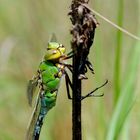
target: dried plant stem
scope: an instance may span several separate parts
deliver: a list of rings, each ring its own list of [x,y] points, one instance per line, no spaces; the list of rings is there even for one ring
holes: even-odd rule
[[[79,72],[78,71],[79,65],[78,65],[79,63],[78,54],[74,56],[73,59],[73,72],[74,70],[73,75],[73,93],[72,108],[72,119],[73,129],[72,127],[73,133],[73,140],[82,140],[82,136],[81,123],[81,100],[79,100],[81,96],[81,81],[82,80],[78,79]]]
[[[92,65],[88,59],[88,55],[90,50],[91,44],[92,46],[95,30],[95,29],[98,24],[98,23],[96,20],[94,15],[90,13],[90,10],[80,4],[84,3],[82,4],[87,4],[88,2],[88,0],[72,0],[71,9],[71,10],[69,13],[71,21],[73,25],[71,30],[72,38],[71,44],[73,52],[74,52],[73,63],[73,72],[72,81],[73,87],[72,110],[72,132],[73,140],[82,140],[82,135],[81,116],[81,101],[82,97],[81,92],[81,80],[88,78],[84,75],[86,74],[88,68],[93,74],[94,72],[92,66]]]

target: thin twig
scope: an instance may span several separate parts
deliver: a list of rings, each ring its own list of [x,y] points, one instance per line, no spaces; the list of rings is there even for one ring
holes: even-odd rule
[[[81,100],[82,100],[88,97],[100,97],[104,95],[105,94],[101,94],[97,95],[93,94],[95,92],[106,85],[108,82],[108,80],[106,80],[105,83],[104,83],[100,86],[96,88],[92,91],[86,95],[81,98]]]
[[[125,29],[119,26],[105,17],[98,12],[90,8],[88,5],[80,3],[82,4],[80,5],[82,5],[98,16],[113,26],[119,30],[126,34],[134,39],[139,40],[140,42],[140,37],[137,36],[131,33]]]

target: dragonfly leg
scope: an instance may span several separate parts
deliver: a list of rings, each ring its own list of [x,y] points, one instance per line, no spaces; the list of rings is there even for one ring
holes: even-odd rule
[[[94,74],[94,70],[92,65],[90,61],[87,59],[86,62],[87,67],[88,67],[92,74]]]
[[[70,64],[63,64],[71,71],[69,72],[73,73],[73,66]]]
[[[67,53],[67,55],[66,59],[69,59],[73,57],[74,55],[74,51],[69,51],[71,52]]]
[[[73,66],[71,64],[67,64],[59,62],[59,64],[61,64],[68,68],[69,69],[72,74],[73,72]]]
[[[72,90],[72,84],[68,75],[66,71],[65,70],[65,74],[66,86],[68,99],[72,99],[71,94],[70,96],[70,91],[69,87],[71,87]]]
[[[104,83],[100,86],[96,88],[92,91],[86,95],[81,97],[81,101],[82,100],[88,97],[100,97],[104,95],[105,94],[101,94],[97,95],[93,94],[94,92],[105,86],[108,82],[108,80],[106,80],[105,83]]]
[[[73,50],[72,52],[71,50],[68,54],[67,52],[67,56],[73,56],[74,54]]]
[[[61,60],[66,60],[72,58],[74,55],[73,51],[70,52],[66,55],[61,58]]]
[[[85,65],[90,69],[91,73],[95,74],[94,73],[94,71],[91,63],[88,59],[88,57],[85,61]],[[74,55],[75,54],[74,51],[70,51],[64,58],[64,60],[72,58]],[[82,66],[81,64],[80,68]],[[85,68],[86,68],[86,67],[85,66]]]

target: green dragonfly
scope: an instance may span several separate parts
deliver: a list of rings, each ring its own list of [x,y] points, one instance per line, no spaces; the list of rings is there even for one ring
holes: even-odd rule
[[[30,124],[28,128],[27,134],[26,137],[27,140],[35,140],[39,139],[39,137],[44,118],[47,113],[51,108],[55,106],[57,97],[58,90],[61,78],[64,74],[67,82],[66,86],[68,91],[69,91],[69,86],[73,87],[68,76],[67,72],[65,71],[65,67],[67,67],[71,72],[72,70],[71,66],[70,64],[66,64],[62,61],[69,58],[72,56],[65,55],[65,48],[63,45],[56,42],[52,42],[52,41],[48,43],[47,49],[42,61],[40,64],[36,74],[32,79],[32,80],[29,81],[27,91],[28,101],[31,106],[32,103],[33,95],[37,86],[39,87],[39,94],[38,94],[36,103],[32,116]],[[71,98],[69,93],[68,98]]]
[[[51,40],[47,45],[47,49],[43,58],[36,73],[33,78],[29,81],[27,90],[27,94],[29,105],[33,104],[32,103],[34,93],[37,86],[39,87],[39,91],[36,99],[36,103],[34,109],[29,126],[27,131],[26,140],[38,140],[39,138],[44,119],[49,110],[55,106],[59,87],[60,81],[63,75],[65,75],[67,94],[68,98],[72,100],[72,98],[70,94],[70,87],[72,90],[72,84],[66,70],[67,67],[71,72],[73,72],[72,65],[64,63],[64,60],[71,58],[73,56],[73,52],[71,52],[66,55],[65,53],[66,49],[63,45]],[[87,98],[85,97],[98,96],[102,96],[102,94],[100,95],[94,95],[93,92],[104,86],[107,82],[102,85],[89,93],[86,95],[81,97],[81,100]]]

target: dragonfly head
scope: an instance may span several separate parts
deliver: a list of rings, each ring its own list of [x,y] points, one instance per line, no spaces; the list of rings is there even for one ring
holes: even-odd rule
[[[64,57],[64,54],[66,50],[64,46],[63,45],[56,42],[49,42],[48,44],[46,53],[44,57],[45,60],[55,60],[61,58],[63,55]]]

